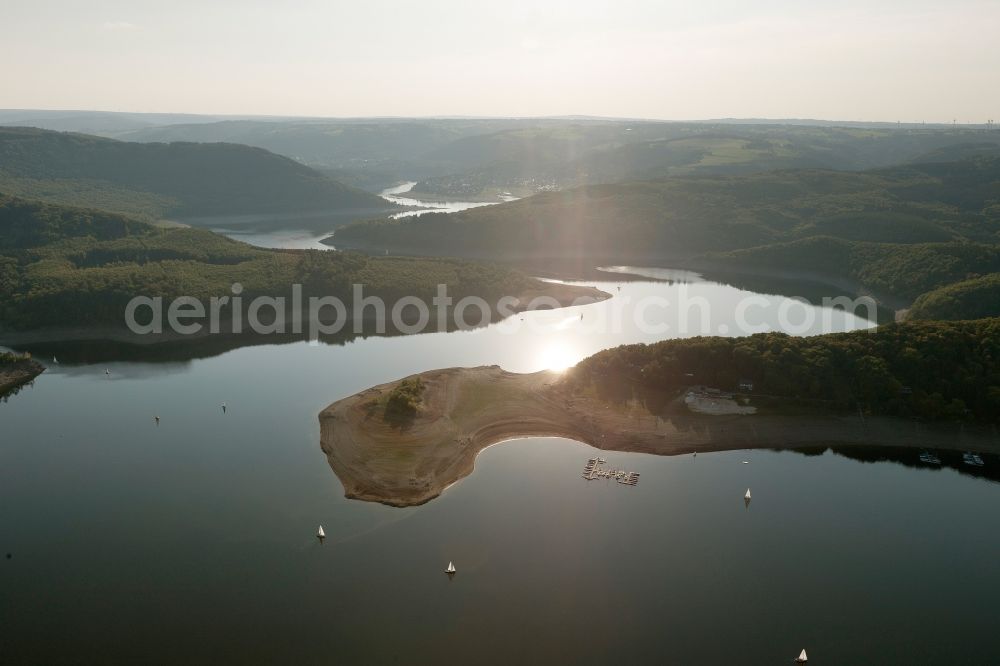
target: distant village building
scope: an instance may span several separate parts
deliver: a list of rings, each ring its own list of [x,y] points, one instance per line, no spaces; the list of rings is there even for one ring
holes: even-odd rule
[[[747,379],[739,380],[738,386],[738,390],[742,392],[752,392],[754,388],[754,384],[752,380]]]

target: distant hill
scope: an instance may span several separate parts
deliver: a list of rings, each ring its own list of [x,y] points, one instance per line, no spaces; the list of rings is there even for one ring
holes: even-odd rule
[[[204,116],[193,114],[147,113],[112,112],[77,110],[0,109],[0,126],[17,126],[95,134],[105,136],[151,126],[181,123],[217,122],[223,118],[215,116]]]
[[[116,138],[138,141],[166,141],[231,142],[262,147],[309,165],[331,169],[391,174],[398,180],[421,180],[414,192],[480,199],[503,189],[528,194],[547,188],[665,176],[689,171],[760,170],[794,166],[861,168],[891,163],[894,151],[886,145],[874,153],[875,161],[850,156],[870,140],[868,131],[772,126],[733,126],[704,123],[676,123],[603,119],[530,118],[526,119],[413,119],[293,120],[252,119],[139,128],[114,134]],[[918,138],[918,152],[936,144],[929,133]],[[887,131],[878,131],[879,142],[891,134]]]
[[[1000,271],[1000,158],[980,157],[957,162],[911,165],[860,172],[803,169],[738,176],[692,176],[584,187],[532,196],[518,201],[446,215],[430,214],[415,218],[364,221],[339,229],[331,242],[338,246],[513,260],[549,257],[567,257],[628,262],[667,262],[763,271],[809,272],[858,282],[891,301],[906,305],[923,292],[975,276]]]
[[[744,174],[786,168],[861,170],[914,161],[922,156],[960,144],[1000,145],[1000,133],[973,127],[807,121],[725,121],[679,122],[578,117],[550,118],[368,118],[346,119],[186,116],[68,112],[0,112],[0,124],[23,123],[58,129],[73,129],[124,140],[142,142],[228,142],[260,147],[313,167],[329,168],[338,180],[363,185],[373,191],[402,180],[418,180],[413,194],[434,198],[492,199],[505,190],[523,197],[541,191],[582,185],[652,179],[685,174]],[[956,153],[950,160],[972,155]]]
[[[1000,147],[1000,134],[971,129],[905,129],[881,127],[703,123],[636,122],[574,124],[569,122],[509,129],[462,138],[425,156],[443,165],[453,164],[454,173],[424,178],[413,189],[414,194],[432,197],[483,197],[502,190],[523,194],[578,185],[656,179],[670,176],[744,174],[787,168],[815,168],[845,170],[863,170],[912,161],[915,157],[970,141]]]
[[[1000,158],[979,158],[955,163],[914,165],[858,173],[822,170],[789,170],[735,177],[701,176],[589,186],[538,195],[508,203],[451,214],[357,223],[337,231],[338,245],[496,257],[576,255],[602,257],[649,255],[684,257],[696,253],[731,250],[816,236],[828,236],[854,241],[912,243],[959,241],[997,242],[1000,237]]]
[[[434,156],[434,152],[452,142],[474,134],[496,131],[518,125],[525,121],[480,119],[388,119],[310,120],[250,119],[139,128],[114,134],[115,138],[141,142],[232,142],[263,148],[316,168],[357,172],[353,179],[361,182],[370,179],[369,173],[388,174],[391,180],[386,187],[402,180],[410,180],[453,172],[464,167],[454,162]]]
[[[66,204],[90,206],[154,219],[228,215],[354,211],[371,214],[393,208],[385,200],[361,190],[344,185],[290,159],[256,148],[232,144],[163,143],[132,143],[79,134],[64,133],[28,128],[0,128],[0,192]]]
[[[912,163],[951,162],[981,156],[1000,156],[1000,143],[992,142],[966,142],[945,146],[919,155],[911,160]]]

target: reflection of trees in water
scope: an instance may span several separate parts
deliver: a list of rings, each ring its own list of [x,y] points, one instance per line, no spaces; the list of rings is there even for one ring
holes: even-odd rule
[[[12,387],[10,387],[4,390],[0,391],[0,402],[5,403],[10,399],[26,388],[32,387],[34,383],[34,379]]]
[[[637,416],[650,415],[670,424],[680,432],[698,433],[714,440],[721,439],[740,429],[724,422],[717,422],[714,418],[691,413],[679,399],[683,392],[679,389],[657,390],[638,385],[622,377],[613,375],[593,385],[597,396],[622,409],[636,410]],[[866,445],[830,445],[802,446],[791,448],[767,447],[774,451],[790,451],[800,455],[819,458],[829,452],[864,463],[890,462],[913,468],[930,469],[952,469],[964,475],[1000,482],[1000,455],[980,454],[986,463],[981,468],[963,463],[963,450],[922,449],[917,447]],[[941,426],[939,435],[943,438],[961,437],[964,427]],[[931,452],[941,460],[941,466],[921,462],[919,457],[925,450]]]
[[[40,360],[58,357],[64,372],[73,370],[66,366],[121,362],[150,363],[183,363],[218,356],[230,351],[244,347],[264,345],[281,345],[305,342],[309,340],[308,334],[280,334],[262,335],[251,333],[238,334],[219,334],[153,342],[141,336],[135,336],[135,342],[120,340],[87,340],[29,343],[11,346],[19,351],[28,352]],[[342,331],[336,334],[319,336],[318,342],[327,345],[343,346],[355,340],[371,337],[393,337],[405,335],[386,321],[384,332],[379,332],[374,322],[366,322],[360,332],[353,332],[353,322],[348,322]],[[439,332],[431,321],[425,333]],[[450,326],[447,331],[457,330],[456,326]],[[309,330],[306,322],[302,330]]]
[[[33,386],[34,379],[44,371],[44,366],[29,357],[24,357],[8,353],[0,348],[0,401],[5,402],[11,397],[15,396],[26,387]]]
[[[782,278],[729,272],[713,272],[706,273],[706,277],[739,289],[759,294],[789,297],[803,298],[813,305],[818,306],[824,305],[824,299],[845,296],[853,299],[857,296],[837,287],[807,280],[790,280]],[[895,319],[895,311],[880,304],[876,305],[876,324],[892,323]],[[862,307],[853,314],[863,318],[868,314],[866,309]]]
[[[681,387],[672,387],[661,389],[635,383],[620,375],[612,374],[593,385],[597,398],[621,408],[629,408],[635,412],[637,416],[648,415],[668,424],[682,432],[711,433],[721,434],[725,429],[702,416],[691,413],[680,400],[683,394]]]
[[[808,455],[821,455],[828,450],[837,455],[864,463],[879,463],[890,462],[908,467],[933,470],[942,469],[950,469],[965,475],[992,481],[1000,481],[1000,455],[980,454],[985,463],[981,468],[963,463],[963,451],[931,449],[928,450],[941,460],[941,466],[921,462],[919,457],[924,450],[913,447],[838,445],[832,445],[828,447],[815,447],[786,449],[797,453]]]

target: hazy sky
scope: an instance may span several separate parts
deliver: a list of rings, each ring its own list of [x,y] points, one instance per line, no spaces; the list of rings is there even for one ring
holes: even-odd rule
[[[1000,0],[864,0],[730,0],[640,1],[451,0],[389,1],[135,0],[0,0],[0,108],[57,108],[245,114],[348,116],[387,115],[538,115],[579,114],[676,119],[724,117],[803,117],[851,120],[976,121],[1000,117]]]

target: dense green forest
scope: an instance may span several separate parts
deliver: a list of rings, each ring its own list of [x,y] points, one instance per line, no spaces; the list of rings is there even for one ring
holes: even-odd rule
[[[392,205],[377,196],[340,183],[302,164],[259,148],[233,144],[159,143],[131,143],[78,134],[63,133],[27,128],[0,128],[0,192],[56,203],[86,206],[133,215],[149,220],[203,216],[330,211],[364,211],[370,214],[391,209]]]
[[[261,249],[207,231],[188,228],[160,228],[113,213],[41,203],[0,195],[0,328],[24,329],[49,326],[123,325],[124,306],[136,295],[175,297],[185,295],[201,299],[229,295],[234,281],[243,284],[245,301],[259,295],[287,296],[293,283],[302,283],[305,295],[337,296],[350,306],[352,284],[363,284],[367,295],[378,295],[390,301],[407,294],[431,300],[438,284],[446,284],[455,299],[470,295],[494,298],[541,286],[538,282],[510,268],[451,259],[372,257],[351,253],[312,251],[284,251]]]
[[[582,361],[571,372],[568,378],[582,386],[593,386],[601,395],[620,400],[675,391],[695,383],[735,390],[740,380],[752,380],[754,393],[820,402],[831,409],[855,410],[859,407],[871,413],[912,417],[930,420],[972,418],[985,421],[1000,421],[1000,318],[953,322],[911,322],[885,325],[873,330],[808,337],[793,337],[775,332],[740,338],[694,338],[624,346],[604,351]]]
[[[913,304],[908,313],[909,319],[974,319],[995,316],[1000,312],[1000,272],[986,275],[948,285],[921,295]]]
[[[824,236],[819,236],[786,243],[779,243],[725,253],[704,255],[722,265],[764,270],[772,268],[848,278],[856,281],[883,298],[909,303],[922,294],[948,284],[1000,270],[1000,245],[965,242],[925,243],[912,244],[856,242]]]
[[[571,256],[628,261],[661,261],[735,269],[804,271],[857,281],[883,298],[907,304],[923,292],[1000,270],[1000,156],[979,156],[956,162],[916,164],[862,172],[791,170],[739,176],[700,176],[594,186],[537,195],[510,203],[451,214],[359,222],[336,231],[337,246],[372,248],[389,247],[402,251],[508,259]]]

